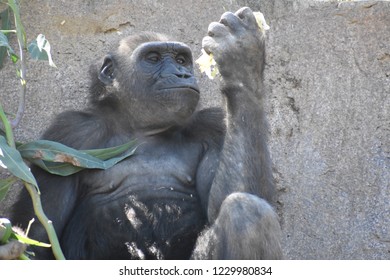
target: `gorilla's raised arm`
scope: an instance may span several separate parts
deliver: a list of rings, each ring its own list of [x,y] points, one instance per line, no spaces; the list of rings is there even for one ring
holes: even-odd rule
[[[208,30],[208,36],[203,39],[203,47],[207,53],[211,53],[216,61],[222,77],[221,91],[225,100],[227,113],[226,122],[226,134],[218,168],[208,198],[208,217],[211,227],[199,238],[194,258],[232,258],[236,259],[253,258],[281,258],[280,237],[280,229],[277,216],[269,203],[272,203],[274,188],[270,159],[267,144],[267,129],[263,106],[264,89],[263,84],[263,75],[265,54],[264,37],[258,26],[252,11],[248,8],[242,8],[234,14],[229,12],[222,15],[220,21],[211,23]]]

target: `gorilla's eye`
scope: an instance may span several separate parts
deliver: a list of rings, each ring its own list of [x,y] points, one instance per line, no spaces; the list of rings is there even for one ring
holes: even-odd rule
[[[185,56],[181,55],[180,55],[176,57],[176,62],[181,65],[186,65],[187,63],[187,58]]]
[[[159,62],[161,58],[159,54],[155,52],[150,52],[152,53],[148,53],[146,56],[146,60],[151,63],[155,63]]]

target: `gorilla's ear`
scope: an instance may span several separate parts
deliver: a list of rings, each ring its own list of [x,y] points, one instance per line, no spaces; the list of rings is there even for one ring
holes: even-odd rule
[[[111,55],[107,55],[104,59],[103,65],[101,67],[99,75],[99,80],[105,84],[106,85],[112,85],[113,82],[115,78],[114,73],[114,63],[113,59]]]

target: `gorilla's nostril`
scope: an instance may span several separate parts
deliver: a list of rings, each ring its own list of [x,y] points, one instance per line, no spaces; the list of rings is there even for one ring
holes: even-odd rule
[[[184,73],[182,74],[177,74],[175,75],[179,78],[187,79],[193,77],[191,75]]]

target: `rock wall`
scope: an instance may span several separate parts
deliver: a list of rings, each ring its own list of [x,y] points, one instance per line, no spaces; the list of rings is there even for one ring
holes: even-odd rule
[[[168,33],[191,46],[196,57],[200,53],[201,41],[210,22],[217,20],[224,11],[234,11],[244,5],[263,12],[271,28],[267,34],[267,54],[266,85],[268,90],[267,107],[270,125],[270,146],[279,194],[278,206],[284,235],[283,245],[287,259],[390,259],[390,113],[390,2],[386,1],[302,1],[282,0],[269,1],[243,0],[198,1],[110,0],[83,0],[67,1],[31,0],[22,2],[22,14],[29,41],[41,32],[50,40],[57,69],[49,68],[45,63],[33,62],[28,64],[28,97],[27,112],[16,134],[20,141],[36,139],[55,114],[64,110],[83,107],[88,90],[88,67],[94,60],[102,58],[107,50],[123,36],[145,30]],[[17,84],[11,64],[7,63],[0,73],[0,99],[7,111],[14,112],[17,105]],[[203,91],[202,106],[215,106],[220,104],[216,83],[197,73]],[[4,202],[0,214],[7,212]]]

